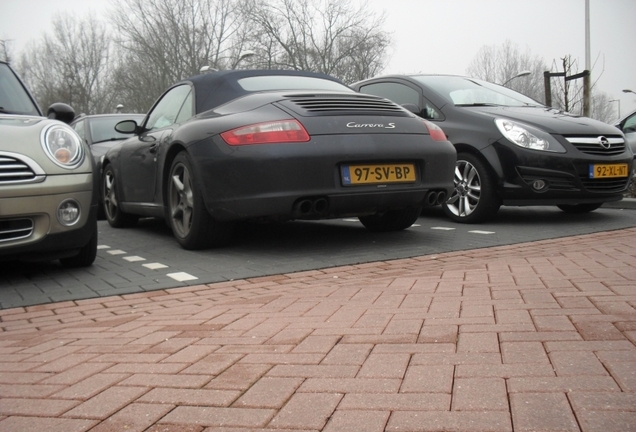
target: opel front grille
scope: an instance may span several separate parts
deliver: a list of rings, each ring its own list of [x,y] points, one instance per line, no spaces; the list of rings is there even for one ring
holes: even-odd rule
[[[606,137],[602,136],[590,137],[582,137],[566,137],[566,139],[580,151],[583,153],[596,156],[612,156],[622,154],[626,149],[626,145],[624,139],[621,137]]]

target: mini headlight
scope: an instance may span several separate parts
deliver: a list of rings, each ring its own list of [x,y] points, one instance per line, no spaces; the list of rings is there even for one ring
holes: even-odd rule
[[[535,150],[565,153],[566,151],[561,144],[548,134],[534,127],[522,124],[506,119],[499,118],[494,121],[501,133],[511,142],[521,147]]]
[[[73,169],[82,163],[84,159],[84,151],[79,136],[70,128],[64,125],[60,124],[50,126],[42,131],[41,139],[43,148],[48,157],[59,166],[68,169]]]

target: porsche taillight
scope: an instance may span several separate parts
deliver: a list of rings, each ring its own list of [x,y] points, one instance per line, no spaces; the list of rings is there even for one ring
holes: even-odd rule
[[[426,126],[428,130],[429,134],[434,141],[446,141],[447,137],[441,128],[435,124],[427,120],[420,118],[420,120],[422,120]]]
[[[281,121],[266,122],[240,127],[220,134],[224,141],[230,145],[272,144],[277,143],[306,142],[310,140],[310,136],[300,122],[296,120],[283,120]]]

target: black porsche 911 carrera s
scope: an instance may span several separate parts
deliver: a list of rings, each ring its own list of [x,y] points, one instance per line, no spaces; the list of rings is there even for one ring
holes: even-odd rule
[[[355,217],[370,231],[395,231],[409,228],[417,219],[423,206],[441,204],[452,190],[456,151],[440,128],[386,99],[357,93],[329,75],[297,71],[237,70],[207,73],[186,79],[170,87],[157,101],[140,124],[132,120],[120,122],[115,129],[134,136],[110,148],[103,160],[103,202],[107,219],[113,227],[132,226],[141,217],[166,218],[179,244],[187,250],[224,245],[231,238],[233,222],[241,220],[277,221]]]

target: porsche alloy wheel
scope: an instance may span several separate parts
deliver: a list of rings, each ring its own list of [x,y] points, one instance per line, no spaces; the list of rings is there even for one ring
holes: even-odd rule
[[[206,209],[199,189],[193,177],[194,172],[189,157],[186,152],[180,152],[173,162],[168,180],[168,221],[175,237],[181,246],[185,249],[200,249],[213,246],[217,246],[227,243],[232,233],[232,225],[228,223],[220,223],[213,220]]]
[[[118,228],[134,226],[140,217],[123,212],[119,206],[116,188],[116,180],[114,170],[110,164],[104,168],[102,180],[103,209],[107,220],[112,227]]]
[[[490,174],[483,163],[476,157],[470,154],[464,153],[458,155],[456,164],[454,181],[455,189],[449,198],[443,205],[445,214],[454,221],[462,223],[475,223],[482,222],[493,217],[501,206],[494,189],[495,185]]]

